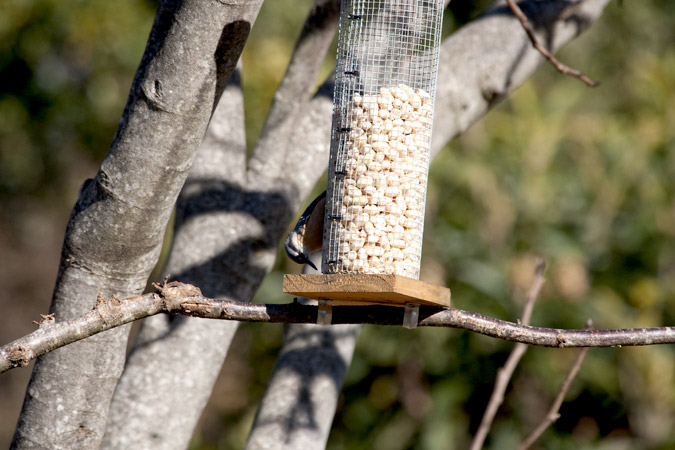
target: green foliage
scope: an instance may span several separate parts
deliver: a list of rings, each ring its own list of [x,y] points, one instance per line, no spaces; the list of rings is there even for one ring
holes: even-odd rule
[[[105,153],[119,120],[133,74],[142,53],[154,13],[154,5],[149,1],[92,1],[62,2],[54,0],[25,1],[9,0],[3,2],[0,28],[0,115],[3,119],[0,124],[0,196],[15,195],[42,195],[70,188],[68,176],[74,169],[73,160],[100,161]]]

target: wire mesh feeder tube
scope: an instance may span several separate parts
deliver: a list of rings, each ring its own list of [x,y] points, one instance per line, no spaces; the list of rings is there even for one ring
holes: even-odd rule
[[[341,8],[335,84],[322,269],[323,273],[357,273],[394,274],[419,279],[419,273],[433,112],[438,66],[443,5],[443,0],[343,0]]]

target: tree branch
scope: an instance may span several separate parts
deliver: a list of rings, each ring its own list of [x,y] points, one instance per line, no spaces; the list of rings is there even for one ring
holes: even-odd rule
[[[547,415],[542,420],[538,426],[529,434],[519,446],[519,450],[526,450],[534,444],[544,431],[560,417],[559,410],[572,382],[580,369],[582,364],[589,349],[587,347],[580,350],[571,368],[560,387],[557,395]],[[589,329],[592,323],[589,319],[589,325]]]
[[[163,286],[155,285],[159,292],[121,300],[115,297],[108,299],[99,296],[95,308],[83,317],[69,321],[45,324],[34,332],[0,348],[0,373],[26,364],[39,356],[79,340],[139,319],[162,312],[172,314],[215,319],[270,323],[317,323],[317,306],[294,304],[253,304],[231,300],[217,300],[202,296],[198,287],[178,282],[172,282]],[[421,306],[418,326],[459,328],[499,339],[540,346],[564,348],[573,347],[606,347],[637,346],[675,343],[675,327],[636,328],[597,330],[572,330],[535,327],[506,321],[459,309]],[[403,326],[403,308],[384,306],[333,306],[332,324],[365,324]]]
[[[517,343],[512,350],[503,367],[499,369],[496,378],[494,388],[483,416],[479,427],[475,435],[470,448],[472,450],[477,450],[481,449],[488,434],[495,416],[504,399],[504,394],[516,368],[520,360],[528,348],[526,344],[521,343]],[[545,262],[539,257],[535,270],[535,276],[531,287],[528,293],[522,316],[520,323],[523,325],[529,325],[534,305],[544,284],[545,280],[543,274],[545,267]]]
[[[600,84],[596,81],[592,80],[579,70],[573,69],[561,62],[546,49],[538,40],[529,24],[526,16],[522,10],[514,0],[507,0],[507,3],[513,13],[518,19],[531,42],[534,48],[541,53],[543,57],[549,61],[560,73],[578,78],[580,80],[590,87],[596,87]]]
[[[485,15],[471,22],[455,32],[442,43],[435,105],[432,144],[432,157],[436,155],[450,140],[466,130],[489,110],[532,75],[542,61],[539,52],[528,43],[523,44],[512,37],[522,31],[522,25],[510,14],[506,14],[509,7],[498,1]],[[533,21],[545,24],[540,31],[547,35],[551,52],[557,51],[594,23],[610,0],[586,0],[570,11],[569,2],[552,2],[530,1],[525,3],[533,12],[530,16]]]

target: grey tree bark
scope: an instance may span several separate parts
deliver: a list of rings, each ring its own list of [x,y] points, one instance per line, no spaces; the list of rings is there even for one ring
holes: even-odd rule
[[[205,407],[211,390],[202,388],[202,383],[214,383],[221,366],[213,363],[224,359],[231,339],[239,322],[219,321],[158,315],[144,321],[112,400],[102,448],[186,448],[200,411]],[[227,275],[238,272],[230,266],[234,251],[247,234],[244,221],[238,226],[228,222],[229,216],[241,217],[227,207],[240,203],[241,178],[239,170],[245,163],[246,146],[243,123],[243,100],[237,72],[223,94],[177,204],[174,240],[166,270],[178,279],[190,280],[210,296],[238,298],[243,294],[239,277]],[[191,414],[175,414],[176,411],[198,412]],[[172,395],[171,392],[183,392],[188,395]],[[224,233],[229,228],[234,232]]]
[[[317,0],[308,19],[251,160],[245,161],[240,91],[235,78],[219,101],[262,2],[218,2],[163,0],[112,148],[94,181],[85,186],[70,221],[52,308],[58,319],[70,319],[91,309],[99,291],[124,297],[139,293],[158,257],[165,226],[201,143],[199,157],[178,201],[175,241],[166,270],[181,280],[196,283],[210,296],[248,301],[273,265],[279,239],[292,217],[326,168],[332,108],[330,79],[313,95],[318,70],[335,32],[338,0]],[[120,381],[115,389],[124,362],[127,328],[113,330],[42,357],[36,365],[14,442],[14,448],[123,448],[185,448],[225,356],[236,325],[195,319],[156,317],[146,321]],[[248,448],[324,448],[339,393],[358,334],[358,328],[289,326],[283,350],[249,438]],[[529,76],[541,61],[519,25],[501,2],[481,18],[453,34],[443,43],[435,113],[433,154],[437,154],[445,143],[465,130]],[[596,21],[609,0],[586,0],[580,3],[529,1],[522,6],[533,21],[541,39],[555,51]],[[208,136],[201,141],[215,109]]]
[[[92,309],[98,292],[123,297],[140,293],[159,255],[166,226],[224,84],[233,70],[261,2],[251,2],[238,6],[215,2],[166,0],[161,3],[121,121],[111,148],[94,180],[85,184],[70,219],[62,252],[62,257],[51,308],[58,320],[75,318]],[[110,400],[124,364],[128,327],[122,327],[41,357],[36,363],[13,442],[12,448],[89,449],[98,448],[104,433]]]

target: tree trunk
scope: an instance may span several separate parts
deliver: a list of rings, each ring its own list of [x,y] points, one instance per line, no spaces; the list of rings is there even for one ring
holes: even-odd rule
[[[233,83],[227,88],[212,120],[201,149],[177,204],[174,242],[165,271],[178,280],[195,284],[208,296],[249,301],[275,262],[278,242],[302,199],[308,194],[326,167],[329,136],[331,101],[325,95],[312,100],[312,93],[323,57],[327,53],[336,28],[339,3],[335,0],[318,0],[309,15],[285,78],[277,93],[260,141],[247,170],[242,100],[239,83]],[[142,448],[185,449],[211,392],[238,323],[158,316],[145,320],[113,399],[103,448]],[[291,148],[297,148],[298,158],[304,158],[309,165],[302,169],[302,160],[297,163],[289,156]],[[321,151],[311,158],[305,158],[304,154],[310,146]],[[300,114],[311,100],[315,107],[309,115]]]
[[[242,7],[230,7],[218,2],[164,0],[161,4],[112,146],[95,179],[84,186],[70,219],[62,252],[62,259],[51,308],[57,320],[67,320],[81,315],[92,309],[98,293],[127,297],[141,292],[159,255],[167,223],[203,136],[216,101],[235,65],[259,7],[259,1]],[[41,357],[37,362],[31,378],[12,448],[39,448],[88,449],[98,448],[104,433],[111,397],[124,363],[128,327],[122,327]]]

